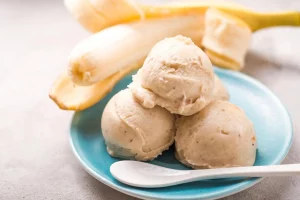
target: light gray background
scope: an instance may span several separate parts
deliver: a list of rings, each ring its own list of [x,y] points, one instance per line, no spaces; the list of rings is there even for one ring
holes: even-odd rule
[[[76,43],[90,35],[70,15],[63,6],[63,2],[58,0],[18,0],[0,0],[0,142],[0,200],[30,199],[28,200],[41,199],[98,199],[103,200],[126,199],[134,199],[111,189],[88,175],[79,164],[71,152],[68,140],[68,133],[72,112],[61,111],[48,97],[49,88],[57,76],[66,69],[67,56]],[[258,79],[272,90],[281,100],[290,112],[294,126],[294,139],[292,149],[283,163],[295,163],[300,162],[300,111],[299,107],[300,99],[300,28],[274,28],[267,30],[259,31],[253,35],[253,41],[246,60],[246,67],[244,72]],[[267,178],[250,189],[224,199],[231,200],[247,199],[268,200],[278,199],[287,200],[300,200],[300,177],[283,177],[281,178]],[[300,9],[300,0],[244,0],[240,2],[251,8],[261,11],[287,9]]]

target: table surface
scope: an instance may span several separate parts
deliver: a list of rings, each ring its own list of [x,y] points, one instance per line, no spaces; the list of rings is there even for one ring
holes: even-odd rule
[[[71,151],[68,141],[68,136],[70,121],[73,113],[60,110],[48,97],[49,88],[57,76],[66,69],[67,59],[68,54],[77,43],[90,35],[71,16],[66,10],[61,0],[0,1],[0,26],[1,32],[0,42],[1,62],[0,85],[1,96],[0,113],[0,200],[33,199],[98,199],[103,200],[126,199],[136,199],[113,190],[102,184],[86,173],[77,161]],[[246,66],[243,72],[256,78],[269,87],[280,99],[289,111],[293,120],[294,132],[294,139],[292,148],[283,163],[300,163],[300,114],[299,110],[300,94],[300,28],[290,28],[286,27],[262,30],[254,34],[250,50],[246,58]],[[223,199],[228,200],[250,199],[265,200],[281,199],[286,200],[300,200],[300,177],[282,177],[278,178],[267,178],[258,184],[247,190]],[[249,7],[260,11],[288,9],[300,9],[300,1],[294,0],[244,0],[240,2]]]

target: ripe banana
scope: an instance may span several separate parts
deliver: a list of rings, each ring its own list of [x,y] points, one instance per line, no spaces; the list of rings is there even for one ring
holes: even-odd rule
[[[108,28],[92,36],[77,46],[71,56],[71,62],[83,64],[89,73],[89,69],[97,69],[86,76],[92,78],[88,80],[96,83],[88,86],[82,86],[75,84],[67,73],[60,76],[55,82],[51,89],[49,96],[61,109],[68,110],[83,110],[95,104],[109,92],[117,82],[130,72],[142,66],[145,58],[155,43],[164,38],[181,34],[191,38],[199,46],[202,40],[204,21],[202,17],[194,16],[185,16],[181,17],[175,17],[163,19],[147,20],[130,24],[118,25]],[[82,83],[81,75],[72,78]],[[97,82],[93,75],[102,80]],[[76,72],[78,65],[74,64]],[[114,48],[108,48],[110,44]]]
[[[54,83],[50,90],[49,97],[57,104],[60,109],[67,110],[74,110],[78,111],[83,110],[92,106],[106,96],[121,79],[129,73],[140,67],[140,65],[133,66],[126,68],[95,84],[88,86],[79,86],[74,84],[70,78],[66,73],[62,74]],[[143,59],[136,63],[140,64],[145,60]]]
[[[268,26],[287,25],[300,25],[300,14],[296,12],[274,13],[269,14],[255,13],[238,6],[198,2],[194,4],[180,4],[156,6],[138,5],[132,0],[65,0],[66,6],[75,18],[87,29],[92,32],[97,32],[105,28],[107,28],[87,39],[78,45],[71,54],[69,60],[69,72],[70,76],[65,73],[58,78],[51,89],[49,96],[61,109],[70,110],[83,110],[95,104],[105,96],[113,88],[115,84],[131,71],[140,67],[151,48],[154,44],[165,37],[169,37],[181,34],[191,38],[200,47],[204,35],[203,45],[207,54],[213,63],[225,67],[238,70],[242,67],[245,48],[248,44],[248,32],[246,27],[250,30],[255,31]],[[207,19],[206,24],[210,25],[209,20],[220,22],[218,26],[212,26],[204,29],[204,14],[209,7],[216,7],[226,12],[245,20],[245,23],[237,18],[228,16],[223,13],[214,13]],[[232,37],[232,32],[236,31],[240,40],[231,42],[224,46],[223,42]],[[130,24],[119,25],[108,28],[110,26],[117,24],[130,22]],[[223,25],[223,29],[217,28],[224,23],[224,19],[227,25]],[[212,35],[219,30],[220,35]],[[237,42],[247,41],[242,45]],[[141,19],[147,19],[138,22],[137,21]],[[228,52],[223,50],[227,48]]]
[[[255,12],[238,5],[230,3],[207,1],[200,1],[192,3],[182,2],[174,4],[154,5],[145,5],[136,3],[134,0],[65,0],[65,6],[74,17],[88,30],[92,32],[96,32],[113,25],[144,19],[168,17],[172,16],[195,15],[203,15],[209,7],[213,7],[240,18],[248,24],[252,31],[255,31],[266,27],[277,26],[282,26],[286,25],[291,26],[300,26],[300,12],[295,11],[264,13]]]
[[[222,67],[236,70],[240,70],[244,65],[244,61],[245,55],[250,44],[251,35],[252,33],[250,27],[244,22],[238,18],[232,16],[220,11],[213,8],[211,8],[206,11],[204,25],[205,23],[205,30],[203,39],[202,44],[205,49],[206,53],[214,64]]]
[[[195,44],[200,46],[202,39],[204,27],[204,20],[202,16],[184,16],[180,17],[175,17],[160,19],[145,20],[129,24],[121,24],[107,28],[95,34],[78,44],[70,54],[69,59],[69,64],[68,68],[69,74],[73,82],[79,85],[90,85],[100,81],[124,68],[128,67],[133,64],[136,65],[138,61],[149,53],[153,45],[162,39],[180,34],[192,38]]]
[[[120,23],[124,23],[132,21],[143,18],[143,14],[135,4],[135,3],[128,0],[65,0],[64,2],[67,9],[76,20],[84,27],[89,31],[94,33],[99,31],[110,26],[115,25]]]

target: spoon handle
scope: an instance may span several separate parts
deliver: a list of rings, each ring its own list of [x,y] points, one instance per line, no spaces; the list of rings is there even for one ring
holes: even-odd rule
[[[229,168],[213,169],[203,170],[199,170],[189,171],[192,172],[188,175],[187,179],[194,180],[215,179],[220,178],[244,177],[258,177],[279,176],[289,176],[300,175],[300,164],[289,164],[287,165],[283,165],[261,166],[241,167]]]
[[[137,187],[152,188],[156,188],[169,186],[181,184],[195,181],[211,179],[244,177],[258,177],[281,176],[295,176],[300,175],[300,164],[277,165],[261,166],[238,167],[226,168],[209,169],[195,170],[179,170],[167,168],[147,163],[135,161],[120,161],[113,164],[110,168],[112,175],[118,180],[126,184]]]

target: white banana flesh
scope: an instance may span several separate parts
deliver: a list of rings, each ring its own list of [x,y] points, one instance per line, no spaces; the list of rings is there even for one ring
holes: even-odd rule
[[[208,9],[205,15],[205,31],[202,44],[205,49],[205,51],[213,63],[219,65],[219,66],[236,70],[240,70],[244,65],[244,61],[247,50],[250,44],[251,37],[252,33],[250,28],[247,24],[233,16],[224,13],[218,10],[214,9]]]
[[[145,58],[157,41],[166,37],[170,37],[179,34],[185,35],[191,38],[197,45],[201,44],[203,32],[203,17],[180,17],[137,22],[136,24],[114,26],[106,30],[105,34],[98,33],[85,41],[75,49],[71,58],[85,64],[83,66],[89,67],[93,66],[89,63],[93,63],[99,71],[99,77],[106,78],[93,84],[86,86],[82,86],[75,84],[67,73],[62,74],[54,83],[50,91],[49,96],[61,109],[68,110],[83,110],[92,106],[105,97],[119,81],[126,75],[142,66]],[[106,48],[101,47],[102,44],[111,45]],[[96,64],[101,60],[101,65]],[[127,41],[126,45],[122,44]]]
[[[128,24],[121,24],[107,28],[95,34],[78,44],[71,53],[69,57],[68,69],[69,75],[74,83],[85,86],[94,84],[127,67],[146,57],[150,51],[154,44],[166,37],[170,37],[178,35],[183,35],[192,39],[194,43],[200,46],[202,41],[204,26],[204,20],[203,16],[182,16],[178,17],[146,20]]]
[[[77,110],[75,111],[83,110],[92,106],[95,104],[107,95],[122,78],[139,67],[134,65],[129,68],[120,71],[108,77],[102,81],[100,81],[95,84],[88,86],[81,86],[75,85],[67,74],[65,73],[58,77],[51,88],[49,96],[58,106],[60,108],[64,110]],[[141,63],[142,61],[137,62]]]
[[[174,1],[166,3],[167,2],[162,1],[158,4],[150,3],[146,5],[136,0],[65,0],[65,5],[68,10],[81,25],[91,32],[97,32],[107,27],[123,23],[127,23],[139,20],[154,18],[159,18],[175,16],[198,15],[202,15],[210,8],[215,8],[232,15],[241,19],[254,31],[268,27],[277,26],[300,26],[300,13],[297,11],[290,11],[265,13],[255,12],[235,3],[226,1],[203,0],[193,1]]]
[[[104,29],[104,28],[118,24],[136,20],[143,19],[143,13],[133,0],[129,1],[130,0],[64,0],[65,7],[80,24],[89,31],[94,33]]]
[[[78,22],[86,29],[91,32],[96,32],[101,30],[103,26],[107,24],[106,18],[105,20],[90,4],[87,0],[65,0],[64,2],[65,6],[67,9]]]

